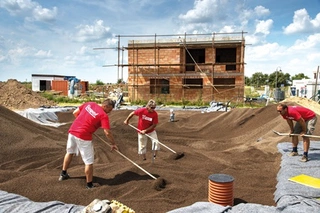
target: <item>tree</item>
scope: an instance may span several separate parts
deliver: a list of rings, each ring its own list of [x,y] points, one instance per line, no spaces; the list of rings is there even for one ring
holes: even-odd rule
[[[124,83],[123,79],[118,79],[117,81],[117,85],[118,84]]]
[[[270,74],[269,79],[269,86],[272,87],[280,87],[281,85],[288,86],[290,85],[291,79],[290,74],[286,73],[284,73],[280,70],[281,71],[276,71]]]
[[[252,82],[251,83],[252,79],[250,77],[246,77],[245,75],[245,85],[247,86],[251,86]]]
[[[100,80],[96,80],[96,85],[104,85],[104,83]]]
[[[252,86],[260,87],[267,84],[268,82],[268,78],[269,78],[267,74],[263,74],[262,72],[256,72],[258,73],[254,73],[252,76],[251,83],[252,81]]]
[[[304,73],[298,73],[300,74],[296,74],[296,75],[292,77],[292,80],[296,80],[309,79],[309,77],[304,75]]]

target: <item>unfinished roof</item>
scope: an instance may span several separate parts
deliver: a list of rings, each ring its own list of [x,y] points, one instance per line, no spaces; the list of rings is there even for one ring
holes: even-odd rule
[[[136,37],[140,38],[136,40],[128,40],[128,46],[132,47],[132,45],[141,47],[142,46],[148,46],[157,44],[157,46],[179,46],[196,44],[197,45],[201,44],[208,45],[217,44],[240,43],[244,41],[244,35],[243,37],[244,32],[240,32],[236,33],[223,33],[201,34],[184,34],[162,35],[156,35],[126,36],[129,37]],[[151,36],[154,39],[150,39]]]

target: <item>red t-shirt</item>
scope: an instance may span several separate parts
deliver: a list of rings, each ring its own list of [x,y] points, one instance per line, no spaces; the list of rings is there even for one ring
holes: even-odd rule
[[[151,126],[153,124],[158,124],[158,115],[156,111],[150,112],[145,108],[140,108],[134,111],[135,116],[136,115],[139,116],[138,125],[138,129],[140,130],[144,130]],[[154,128],[150,130],[145,133],[149,133],[153,131],[154,131]]]
[[[86,140],[92,140],[92,134],[100,127],[104,129],[110,129],[109,119],[107,114],[103,109],[101,106],[94,102],[88,102],[84,104],[83,103],[80,107],[79,106],[80,112],[72,124],[69,130],[69,133],[81,139]]]
[[[309,120],[315,117],[316,116],[314,112],[311,110],[307,108],[300,106],[288,106],[287,112],[288,112],[287,114],[283,115],[283,118],[286,119],[293,120],[297,121],[298,120],[302,117],[305,121]]]

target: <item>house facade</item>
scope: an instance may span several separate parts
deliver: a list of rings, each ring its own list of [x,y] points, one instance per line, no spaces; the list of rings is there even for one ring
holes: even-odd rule
[[[128,79],[127,83],[129,100],[133,101],[155,99],[164,103],[169,102],[179,102],[183,101],[196,102],[200,101],[209,102],[213,100],[218,101],[228,101],[237,97],[244,98],[244,61],[245,41],[242,32],[238,35],[234,34],[222,34],[190,36],[186,35],[182,38],[159,39],[149,40],[129,40],[127,49],[128,51]]]

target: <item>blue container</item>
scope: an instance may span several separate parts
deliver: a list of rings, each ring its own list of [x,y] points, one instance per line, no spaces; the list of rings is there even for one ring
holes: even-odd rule
[[[292,96],[296,96],[296,87],[291,87],[291,94]]]

